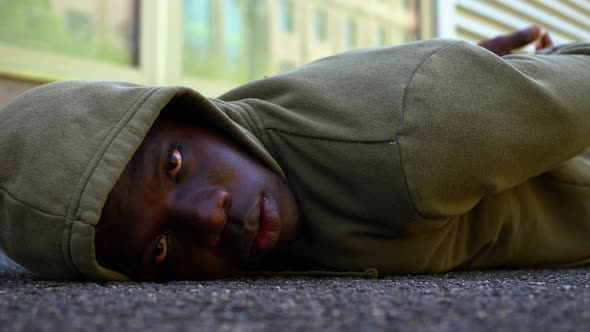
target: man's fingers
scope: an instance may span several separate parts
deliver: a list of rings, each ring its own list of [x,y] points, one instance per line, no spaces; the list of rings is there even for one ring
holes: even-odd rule
[[[505,36],[504,38],[506,43],[506,48],[511,50],[520,48],[525,46],[533,42],[540,36],[541,32],[539,26],[535,25],[530,27]]]
[[[549,34],[547,32],[543,34],[536,45],[535,49],[538,51],[543,49],[552,47],[553,46],[553,42]]]
[[[549,35],[545,32],[541,37],[541,29],[537,24],[524,29],[520,30],[511,34],[503,35],[490,39],[482,41],[478,45],[491,51],[497,55],[502,56],[510,54],[515,50],[533,43],[538,40],[537,44],[535,46],[537,50],[553,46],[553,43]]]
[[[541,45],[542,43],[543,48],[549,48],[554,46],[552,45],[554,45],[549,33],[545,32],[547,33],[544,33],[541,39]]]

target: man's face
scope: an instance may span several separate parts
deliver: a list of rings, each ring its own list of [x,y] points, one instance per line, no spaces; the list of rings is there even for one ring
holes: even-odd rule
[[[110,193],[97,229],[95,241],[97,257],[100,264],[123,273],[135,279],[155,280],[218,278],[237,272],[251,260],[277,248],[294,236],[298,220],[297,207],[293,195],[283,180],[239,147],[215,131],[183,122],[162,117],[157,120]]]

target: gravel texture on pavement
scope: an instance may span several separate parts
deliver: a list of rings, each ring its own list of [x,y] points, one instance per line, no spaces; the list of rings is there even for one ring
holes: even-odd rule
[[[590,268],[559,270],[485,271],[413,276],[401,276],[372,279],[320,277],[255,277],[201,282],[135,283],[64,282],[39,280],[0,254],[0,331],[270,331],[590,331]]]

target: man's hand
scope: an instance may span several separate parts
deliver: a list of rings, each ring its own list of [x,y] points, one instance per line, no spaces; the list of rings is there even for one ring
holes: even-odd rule
[[[503,35],[480,42],[478,45],[487,49],[500,56],[511,54],[515,50],[523,47],[538,40],[536,46],[536,50],[552,47],[553,43],[548,33],[543,33],[541,36],[541,29],[536,25],[518,31],[511,34]]]

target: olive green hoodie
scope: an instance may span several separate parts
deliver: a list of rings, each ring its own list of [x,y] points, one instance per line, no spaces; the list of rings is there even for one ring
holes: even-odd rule
[[[123,275],[97,266],[94,256],[94,230],[107,195],[162,108],[172,101],[196,118],[205,117],[289,181],[300,206],[303,227],[295,242],[281,253],[283,263],[291,260],[333,270],[362,270],[375,267],[385,274],[432,272],[486,267],[569,266],[590,263],[590,162],[582,154],[590,142],[590,43],[573,44],[547,50],[543,55],[514,55],[501,58],[486,50],[461,41],[433,40],[397,46],[359,50],[325,58],[290,72],[248,83],[214,99],[206,99],[191,89],[180,87],[148,87],[116,82],[66,82],[47,85],[25,93],[0,112],[0,248],[22,265],[46,277],[61,278],[126,279]]]

